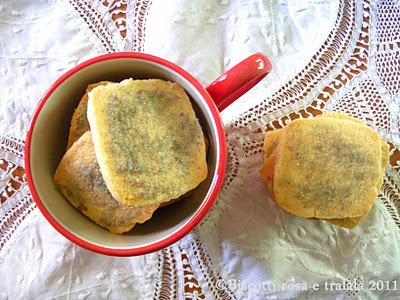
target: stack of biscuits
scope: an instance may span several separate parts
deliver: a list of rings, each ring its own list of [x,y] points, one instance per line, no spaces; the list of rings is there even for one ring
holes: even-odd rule
[[[97,224],[113,233],[121,234],[130,230],[138,223],[142,223],[150,219],[157,208],[173,202],[198,186],[207,176],[206,148],[204,136],[189,99],[183,88],[176,83],[160,80],[136,80],[128,79],[118,83],[104,81],[89,85],[72,117],[67,150],[56,171],[54,178],[55,184],[72,205]]]
[[[331,112],[312,118],[295,120],[282,129],[272,131],[266,135],[264,143],[264,163],[261,168],[260,173],[270,191],[273,198],[280,207],[293,214],[304,218],[325,220],[342,227],[353,228],[368,214],[380,190],[389,157],[389,147],[376,132],[361,121],[344,114]]]

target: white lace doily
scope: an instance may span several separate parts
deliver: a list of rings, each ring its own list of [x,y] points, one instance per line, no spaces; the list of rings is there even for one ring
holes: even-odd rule
[[[398,299],[400,287],[400,198],[400,151],[399,113],[400,109],[400,4],[396,1],[266,1],[202,0],[198,1],[128,0],[118,1],[112,0],[29,2],[20,0],[2,2],[0,9],[0,70],[1,74],[0,141],[0,274],[6,274],[0,283],[0,299],[119,299],[123,298],[166,299],[358,299]],[[222,113],[227,132],[229,157],[225,184],[216,205],[198,228],[174,245],[150,255],[130,258],[112,258],[89,252],[70,243],[49,226],[33,204],[26,185],[23,166],[23,141],[29,118],[41,94],[62,72],[85,58],[109,51],[143,51],[166,58],[182,66],[205,84],[253,52],[263,52],[271,58],[274,68],[267,78]],[[378,131],[391,146],[391,160],[381,192],[370,214],[361,225],[352,230],[343,229],[322,221],[308,221],[289,215],[275,205],[257,174],[262,161],[261,148],[264,132],[282,127],[293,119],[308,117],[332,110],[343,112],[361,119]]]

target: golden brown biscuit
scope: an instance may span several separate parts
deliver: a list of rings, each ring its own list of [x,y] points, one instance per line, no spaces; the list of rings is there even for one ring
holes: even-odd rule
[[[340,120],[327,120],[330,118],[313,118],[315,119],[295,120],[286,127],[285,136],[281,141],[281,150],[279,160],[276,164],[274,175],[274,193],[277,203],[291,213],[307,218],[313,217],[326,219],[356,217],[366,214],[369,210],[378,193],[382,181],[381,162],[381,139],[374,131],[350,121]]]
[[[161,80],[135,80],[129,79],[117,84],[113,84],[98,87],[89,93],[88,118],[92,130],[95,152],[104,179],[112,195],[122,204],[132,205],[157,204],[177,198],[198,186],[207,176],[206,152],[203,133],[187,95],[182,87],[175,83]]]
[[[269,155],[271,155],[275,149],[278,145],[280,141],[281,134],[282,134],[284,130],[282,129],[276,129],[278,130],[271,131],[267,133],[265,137],[263,146],[264,158],[266,160],[268,159]]]
[[[78,139],[66,153],[58,167],[54,178],[54,182],[71,204],[88,217],[99,225],[105,228],[111,232],[120,234],[130,230],[134,227],[136,223],[142,223],[151,218],[153,213],[159,206],[155,204],[136,207],[131,207],[123,206],[111,196],[103,179],[99,167],[97,163],[93,146],[92,137],[91,132],[87,132]]]
[[[160,208],[163,207],[173,204],[179,201],[181,201],[192,196],[194,193],[195,189],[191,190],[186,193],[178,198],[169,200],[170,201],[163,202],[160,204]],[[209,142],[207,138],[205,136],[204,139],[206,150],[206,155],[208,155],[209,146]]]
[[[69,134],[68,143],[67,149],[69,149],[75,141],[76,141],[86,132],[90,130],[90,127],[87,118],[87,111],[88,93],[96,87],[102,85],[106,85],[112,82],[108,81],[99,81],[101,82],[91,84],[87,86],[86,92],[79,102],[78,106],[75,110],[72,117],[71,122]]]
[[[270,152],[272,151],[272,153],[270,153],[264,163],[264,164],[260,170],[260,173],[265,182],[274,199],[273,190],[273,182],[274,170],[275,164],[279,154],[279,149],[276,148],[279,143],[280,135],[284,133],[282,131],[275,135],[271,135],[272,132],[268,134],[271,143],[276,145],[273,152],[271,148],[271,145],[266,147],[267,151],[266,150],[265,155]],[[324,220],[339,226],[348,228],[352,228],[359,224],[363,217],[356,217],[354,218],[330,219],[321,219],[313,218],[319,220]],[[273,132],[279,132],[277,130]]]
[[[362,217],[347,218],[337,219],[323,219],[321,220],[325,220],[335,225],[336,225],[350,229],[355,227],[363,220],[364,216],[360,216]]]
[[[263,146],[264,158],[266,161],[269,156],[275,149],[278,144],[279,144],[282,133],[283,135],[284,129],[277,129],[267,133],[265,137]],[[316,116],[316,118],[327,118],[342,119],[352,121],[367,126],[364,122],[360,120],[344,114],[335,112],[327,112],[320,115]],[[383,142],[383,144],[387,146],[387,144]],[[384,157],[386,157],[385,154]]]
[[[278,144],[269,156],[268,156],[264,162],[264,163],[260,170],[260,173],[271,193],[273,194],[274,190],[274,185],[273,187],[274,179],[274,174],[276,163],[278,159],[280,149]]]
[[[191,190],[178,198],[169,200],[170,201],[163,202],[160,204],[160,208],[170,205],[171,205],[179,201],[181,201],[192,196],[194,192],[194,190]]]
[[[344,227],[349,228],[353,228],[358,225],[365,216],[366,215],[352,218],[336,219],[326,220],[332,223]],[[368,127],[364,122],[356,118],[347,115],[342,113],[332,112],[327,112],[316,117],[342,119],[352,121],[363,125]],[[382,174],[384,174],[387,165],[389,161],[389,146],[385,141],[381,140],[382,147],[381,149],[382,159],[381,163],[382,169]],[[381,186],[383,182],[382,182],[377,185]],[[383,181],[383,175],[382,178]]]
[[[375,192],[372,193],[373,197],[370,193],[369,200],[365,200],[365,208],[363,213],[358,210],[357,212],[351,211],[352,215],[341,215],[337,210],[329,212],[328,219],[326,213],[320,214],[314,215],[313,212],[308,211],[309,215],[304,217],[304,208],[302,207],[291,207],[286,210],[291,210],[292,213],[303,216],[302,217],[326,219],[332,223],[345,227],[351,228],[358,224],[359,221],[368,213],[374,199],[382,183],[383,174],[388,160],[388,147],[386,143],[382,141],[378,135],[371,129],[365,125],[361,121],[339,113],[328,113],[314,119],[331,118],[340,120],[338,121],[352,122],[357,124],[357,127],[363,127],[364,129],[357,128],[357,130],[361,131],[363,136],[368,136],[374,145],[374,150],[369,149],[368,151],[380,156],[382,161],[379,164],[375,158],[375,170],[374,168],[376,182],[375,187]],[[276,197],[276,187],[274,184],[275,171],[281,160],[282,151],[277,150],[277,146],[282,142],[282,138],[286,130],[286,128],[275,134],[267,134],[264,145],[265,159],[265,163],[261,169],[260,172],[270,189],[275,199]],[[303,147],[307,148],[312,141],[303,135]],[[298,164],[302,164],[301,159],[297,159],[291,160],[292,167],[294,167]],[[316,166],[311,163],[309,167],[320,169],[320,174],[323,174],[323,168]],[[299,185],[299,178],[295,182],[295,178],[290,178],[295,184]],[[294,145],[287,141],[288,147],[292,148]],[[351,125],[347,124],[347,130],[350,130]],[[298,151],[297,155],[304,154],[302,151]],[[290,136],[287,140],[291,140],[294,136]],[[325,141],[321,144],[326,146],[327,142]],[[313,157],[315,158],[317,154],[314,152]],[[281,206],[285,206],[285,203],[280,203]],[[300,175],[301,178],[300,170],[296,170]],[[363,147],[368,149],[369,147],[364,145]],[[318,142],[312,145],[317,146]],[[369,168],[364,166],[364,170]],[[307,120],[298,120],[302,122]],[[299,150],[298,148],[294,148],[294,150]],[[289,207],[292,203],[289,201]],[[381,150],[377,150],[380,146]],[[292,211],[297,209],[297,212]],[[337,125],[333,127],[337,128]],[[370,137],[372,133],[373,137]],[[294,143],[300,143],[298,141]],[[343,212],[347,214],[347,211]],[[313,135],[309,132],[311,136]],[[329,205],[329,203],[324,205]],[[331,123],[332,121],[327,122]],[[343,132],[341,132],[342,136]]]
[[[280,139],[281,135],[283,134],[283,130],[279,129],[281,130],[276,130],[267,134],[264,145],[264,152],[265,160],[264,164],[260,170],[260,173],[271,193],[274,199],[273,190],[273,180],[275,163],[278,158],[279,153],[279,149],[277,149]],[[353,228],[359,224],[363,217],[356,217],[354,218],[330,219],[321,219],[313,218],[319,220],[324,220],[336,225],[347,228]]]

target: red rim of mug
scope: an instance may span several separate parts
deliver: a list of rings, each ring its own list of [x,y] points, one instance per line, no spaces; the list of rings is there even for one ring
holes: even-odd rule
[[[29,188],[36,204],[41,212],[50,224],[60,233],[68,239],[78,245],[89,250],[106,255],[117,256],[132,256],[150,253],[166,247],[181,239],[199,224],[216,200],[224,179],[226,163],[226,142],[225,133],[218,110],[213,100],[206,90],[195,78],[182,68],[170,62],[155,56],[143,53],[131,52],[118,52],[95,57],[79,64],[58,78],[43,95],[33,114],[26,137],[25,150],[24,154],[26,173]],[[188,81],[201,95],[210,110],[217,128],[217,136],[220,153],[217,159],[217,169],[206,197],[195,213],[184,226],[180,228],[176,231],[160,240],[148,245],[126,249],[118,249],[105,247],[94,244],[80,238],[61,225],[48,211],[39,196],[34,185],[31,171],[30,160],[30,151],[32,135],[35,127],[36,121],[43,107],[55,90],[67,79],[82,69],[93,64],[107,60],[117,59],[128,58],[146,60],[164,66],[176,72]]]

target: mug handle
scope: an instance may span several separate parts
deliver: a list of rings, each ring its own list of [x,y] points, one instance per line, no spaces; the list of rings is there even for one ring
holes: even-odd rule
[[[257,53],[250,56],[233,67],[221,75],[209,85],[206,89],[214,101],[219,111],[221,111],[231,104],[238,98],[249,90],[268,74],[272,68],[272,64],[267,57],[260,53]]]

